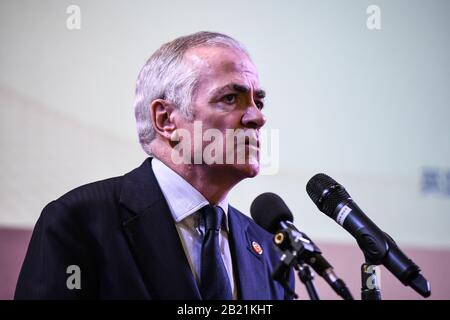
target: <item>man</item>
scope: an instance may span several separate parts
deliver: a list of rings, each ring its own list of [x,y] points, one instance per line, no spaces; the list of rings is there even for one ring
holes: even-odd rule
[[[250,219],[228,204],[227,194],[241,180],[256,176],[259,170],[259,129],[266,123],[263,115],[264,93],[260,86],[256,69],[242,45],[226,35],[208,32],[200,32],[173,40],[164,45],[153,54],[142,69],[137,79],[135,110],[139,139],[143,148],[150,156],[141,166],[125,175],[93,183],[74,189],[46,206],[37,222],[19,278],[15,295],[16,299],[261,299],[285,299],[285,293],[282,287],[271,279],[271,274],[279,261],[279,255],[273,248],[271,235],[258,226]],[[230,131],[244,133],[244,139],[239,139],[239,134],[228,140]],[[235,160],[243,149],[243,161]],[[292,272],[289,279],[293,286]]]

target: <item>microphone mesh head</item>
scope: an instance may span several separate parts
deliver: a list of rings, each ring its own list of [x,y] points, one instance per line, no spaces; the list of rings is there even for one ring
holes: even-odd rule
[[[343,201],[347,199],[351,199],[350,195],[346,191],[340,184],[326,174],[320,173],[313,176],[308,182],[306,186],[306,190],[311,200],[317,205],[318,209],[334,219],[334,212],[338,205]]]
[[[275,233],[280,229],[279,225],[281,221],[288,221],[293,222],[293,216],[291,212],[283,200],[277,195],[273,193],[268,192],[262,194],[255,198],[250,208],[251,215],[255,222],[263,228],[271,233]]]
[[[308,182],[306,186],[306,190],[309,196],[313,202],[317,205],[322,197],[324,190],[328,190],[331,186],[339,184],[333,179],[327,175],[323,173],[319,173],[319,174],[314,175]]]

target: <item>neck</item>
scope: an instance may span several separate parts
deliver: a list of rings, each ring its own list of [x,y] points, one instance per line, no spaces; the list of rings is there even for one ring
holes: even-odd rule
[[[181,176],[197,190],[208,200],[210,204],[216,205],[227,196],[230,190],[241,180],[234,177],[224,170],[210,165],[203,164],[199,165],[191,165],[171,168]]]
[[[222,166],[218,166],[203,164],[175,164],[171,159],[166,157],[162,154],[155,156],[167,166],[173,170],[190,184],[206,198],[210,204],[215,205],[217,204],[227,196],[229,192],[237,183],[244,178],[234,174]]]

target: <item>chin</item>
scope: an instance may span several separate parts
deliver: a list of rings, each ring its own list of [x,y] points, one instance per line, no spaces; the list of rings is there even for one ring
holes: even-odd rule
[[[239,172],[244,178],[252,178],[258,175],[260,167],[259,164],[242,164],[240,165],[236,165],[236,168]]]

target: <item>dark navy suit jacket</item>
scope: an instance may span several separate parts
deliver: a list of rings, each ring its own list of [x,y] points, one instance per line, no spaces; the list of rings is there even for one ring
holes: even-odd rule
[[[187,299],[192,300],[201,299],[197,285],[185,254],[170,211],[151,168],[151,157],[137,168],[125,175],[85,185],[71,191],[45,207],[35,227],[17,284],[15,299]],[[285,299],[284,289],[270,278],[279,260],[279,254],[274,248],[271,235],[257,225],[249,218],[230,206],[228,214],[230,233],[229,239],[239,299]],[[74,272],[66,269],[73,264],[80,268],[81,289],[68,289],[67,280]],[[252,241],[259,243],[263,249],[263,254],[258,254],[252,248]],[[293,273],[290,271],[290,282],[293,287]]]

